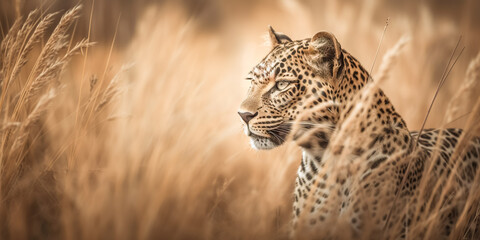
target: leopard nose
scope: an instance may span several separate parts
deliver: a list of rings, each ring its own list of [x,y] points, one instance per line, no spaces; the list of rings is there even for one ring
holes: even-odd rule
[[[238,112],[238,113],[242,119],[247,125],[248,123],[248,122],[256,116],[258,115],[258,112],[254,113],[248,112]]]

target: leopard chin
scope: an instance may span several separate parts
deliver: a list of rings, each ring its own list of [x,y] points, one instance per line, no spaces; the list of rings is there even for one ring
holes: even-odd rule
[[[250,136],[250,143],[252,148],[258,150],[267,150],[272,149],[278,146],[279,146],[276,142],[272,141],[272,139],[265,137],[255,136],[251,135],[253,136]]]
[[[269,137],[264,137],[256,135],[252,133],[250,135],[250,143],[252,147],[253,148],[259,150],[267,150],[272,149],[281,145],[286,141],[288,135],[289,135],[291,128],[291,124],[281,124],[276,128],[269,130],[267,130],[267,133],[271,136]]]

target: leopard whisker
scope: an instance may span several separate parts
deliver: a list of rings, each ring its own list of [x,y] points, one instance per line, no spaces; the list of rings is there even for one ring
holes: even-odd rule
[[[273,132],[271,132],[271,135],[278,140],[278,143],[280,143],[284,142],[285,138],[284,138]]]

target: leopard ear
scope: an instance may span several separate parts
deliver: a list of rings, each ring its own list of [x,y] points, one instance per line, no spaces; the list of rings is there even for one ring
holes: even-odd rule
[[[320,32],[315,34],[311,40],[307,52],[310,62],[313,67],[318,70],[320,74],[325,75],[325,77],[331,77],[335,79],[339,75],[339,71],[343,63],[342,59],[342,51],[341,47],[339,43],[333,34],[326,32]]]
[[[275,31],[270,25],[269,28],[269,34],[270,40],[272,47],[274,47],[279,44],[290,42],[292,42],[292,41],[288,36],[284,34],[279,32],[275,32]]]

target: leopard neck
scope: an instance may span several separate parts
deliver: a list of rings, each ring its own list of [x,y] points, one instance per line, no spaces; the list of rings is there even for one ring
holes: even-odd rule
[[[332,136],[342,128],[344,124],[348,125],[355,124],[355,134],[361,135],[380,136],[377,140],[371,143],[360,152],[364,152],[369,148],[382,148],[382,136],[392,137],[397,145],[407,145],[411,149],[412,142],[411,137],[404,120],[396,110],[388,98],[380,88],[375,88],[369,92],[360,92],[371,80],[368,73],[356,59],[344,50],[342,56],[343,65],[338,74],[338,78],[328,83],[320,81],[316,83],[311,91],[317,98],[312,102],[303,107],[309,118],[300,119],[300,122],[313,122],[312,126],[317,130],[306,129],[299,132],[302,134],[294,135],[294,139],[303,150],[314,158],[322,155],[330,142]],[[354,108],[361,99],[362,94],[367,94],[370,100],[363,106],[359,106],[361,111],[356,111],[353,117],[359,120],[345,122],[350,116]],[[302,139],[301,135],[305,135]]]

